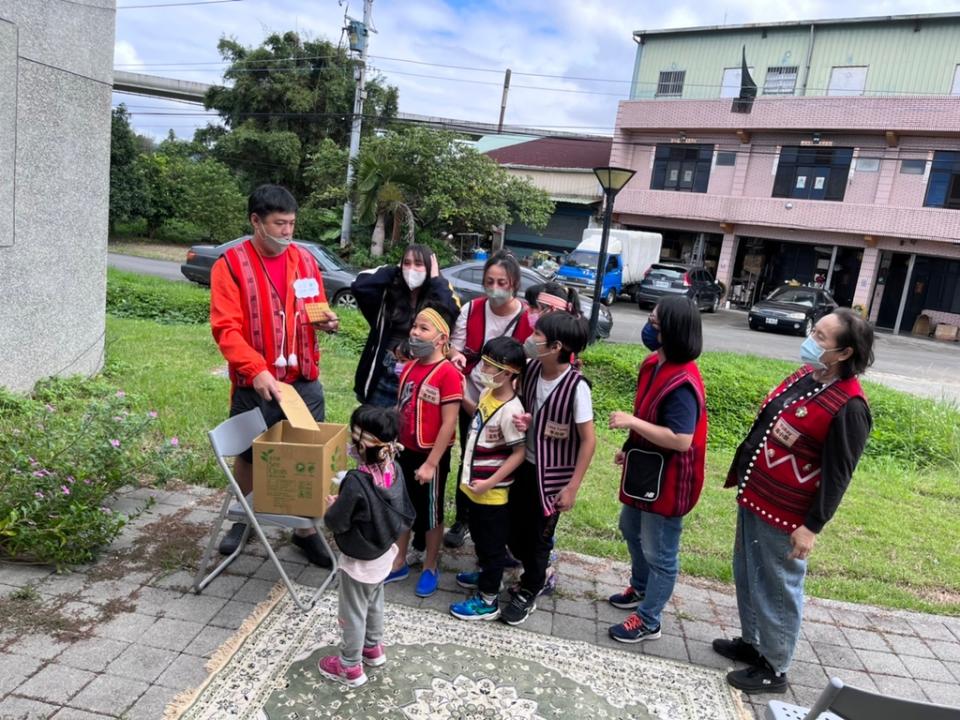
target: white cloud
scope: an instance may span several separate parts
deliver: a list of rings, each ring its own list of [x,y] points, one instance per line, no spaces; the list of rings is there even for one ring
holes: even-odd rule
[[[131,42],[124,40],[117,40],[115,43],[114,58],[114,65],[118,67],[128,66],[129,70],[129,66],[142,64],[135,48]]]
[[[399,89],[402,112],[492,122],[498,118],[504,68],[514,70],[506,117],[507,123],[534,126],[590,126],[598,129],[612,127],[619,98],[627,96],[636,51],[631,32],[640,29],[780,21],[846,16],[956,11],[941,0],[856,0],[836,4],[825,0],[798,0],[784,5],[762,0],[686,0],[657,4],[632,0],[378,0],[373,4],[375,33],[370,39],[371,64]],[[219,61],[215,46],[222,35],[230,36],[247,45],[258,45],[268,33],[292,29],[336,41],[340,38],[345,8],[330,0],[276,0],[272,1],[118,12],[117,63],[125,52],[150,64]],[[223,66],[176,67],[157,65],[143,71],[215,83]],[[480,72],[393,61],[383,57],[402,58],[440,65],[479,67],[493,72]],[[348,8],[351,16],[362,17],[362,0],[354,0]],[[595,79],[583,80],[527,76],[523,72]],[[158,26],[178,28],[176,33],[157,33]]]

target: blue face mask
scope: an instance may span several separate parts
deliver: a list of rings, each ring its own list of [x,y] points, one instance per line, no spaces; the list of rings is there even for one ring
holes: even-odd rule
[[[659,331],[648,321],[642,330],[641,337],[643,344],[650,350],[654,352],[658,351],[661,348],[662,344],[659,339]]]
[[[817,369],[826,369],[828,365],[822,362],[821,358],[824,353],[830,351],[821,347],[812,336],[808,336],[803,342],[800,349],[800,359],[802,363],[809,365]]]

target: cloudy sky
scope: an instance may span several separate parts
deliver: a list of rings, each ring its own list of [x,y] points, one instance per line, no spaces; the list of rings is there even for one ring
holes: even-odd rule
[[[618,100],[627,96],[635,53],[633,30],[825,18],[958,11],[960,4],[957,0],[845,0],[797,0],[783,4],[760,0],[676,0],[672,2],[612,0],[374,0],[373,11],[374,34],[370,40],[371,65],[399,90],[401,112],[491,122],[498,120],[503,70],[508,67],[514,71],[505,122],[533,127],[566,126],[592,132],[610,132]],[[118,69],[207,82],[218,82],[223,68],[215,46],[222,35],[231,36],[249,46],[258,45],[268,33],[291,30],[336,41],[340,38],[345,13],[362,18],[362,0],[245,0],[176,7],[133,7],[137,5],[188,0],[118,0],[115,63]],[[124,102],[130,108],[136,128],[143,133],[161,137],[172,127],[179,136],[189,137],[196,126],[206,124],[203,118],[149,113],[197,113],[188,105],[115,94],[114,103]]]

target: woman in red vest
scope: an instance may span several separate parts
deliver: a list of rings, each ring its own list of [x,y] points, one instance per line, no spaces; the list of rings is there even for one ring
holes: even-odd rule
[[[662,612],[673,592],[679,569],[679,547],[683,518],[697,503],[703,486],[707,429],[707,418],[704,387],[696,361],[702,351],[702,330],[699,310],[693,301],[683,295],[661,299],[642,332],[642,341],[652,352],[640,366],[633,413],[615,411],[610,417],[609,428],[630,430],[630,436],[614,461],[623,467],[620,494],[622,506],[619,526],[632,557],[632,576],[625,590],[608,598],[613,607],[634,610],[623,623],[609,627],[609,636],[619,642],[633,643],[660,638]]]
[[[533,333],[533,325],[526,304],[517,297],[520,287],[521,274],[519,264],[512,254],[502,250],[493,254],[485,263],[483,273],[484,296],[475,299],[461,308],[451,339],[451,352],[448,359],[465,375],[464,402],[459,419],[461,454],[482,388],[479,363],[482,349],[488,340],[502,336],[511,336],[521,343]],[[468,534],[467,523],[468,502],[459,488],[456,493],[456,517],[454,525],[445,533],[444,542],[448,547],[460,547]]]
[[[799,349],[802,366],[768,395],[749,433],[736,452],[725,487],[738,487],[738,510],[733,565],[742,638],[713,640],[713,650],[727,658],[748,663],[750,667],[727,674],[729,684],[747,693],[786,692],[787,675],[800,633],[806,563],[818,534],[835,513],[866,444],[873,420],[858,378],[873,362],[873,329],[867,321],[849,308],[842,308],[820,319]]]

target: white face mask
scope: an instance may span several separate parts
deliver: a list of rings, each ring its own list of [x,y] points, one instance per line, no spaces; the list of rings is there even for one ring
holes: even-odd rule
[[[278,253],[286,249],[291,244],[292,239],[279,236],[273,236],[266,232],[264,227],[261,223],[259,226],[255,226],[255,231],[269,247]]]
[[[404,268],[402,272],[403,277],[408,287],[412,290],[421,287],[425,282],[427,275],[426,271],[413,270]]]
[[[479,380],[481,385],[486,389],[493,390],[503,386],[503,381],[496,379],[503,371],[491,374],[480,371],[479,375]]]

